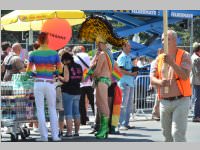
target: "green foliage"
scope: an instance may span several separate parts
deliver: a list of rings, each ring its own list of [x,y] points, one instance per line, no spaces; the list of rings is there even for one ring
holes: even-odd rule
[[[200,18],[199,18],[195,20],[194,23],[194,42],[199,42],[200,44]]]
[[[89,56],[94,56],[95,51],[94,50],[90,50],[87,52]]]

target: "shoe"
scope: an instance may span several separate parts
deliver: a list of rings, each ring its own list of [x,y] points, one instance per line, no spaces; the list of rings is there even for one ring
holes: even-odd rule
[[[97,139],[104,139],[108,138],[109,127],[108,126],[109,118],[102,114],[101,117],[101,124],[100,128],[96,134],[95,135]]]
[[[48,142],[48,138],[38,138],[40,139],[36,139],[36,142]]]
[[[86,122],[81,122],[81,125],[86,125]]]
[[[120,132],[118,131],[110,131],[109,134],[118,135],[120,135]]]
[[[69,135],[67,134],[62,137],[64,139],[73,139],[73,135],[71,134]]]
[[[112,125],[109,131],[109,134],[120,135],[120,133],[117,127],[113,126]]]
[[[194,118],[193,118],[192,122],[200,122],[200,117],[196,117]]]
[[[33,131],[34,132],[39,132],[39,129],[38,128],[34,128]]]
[[[76,133],[72,136],[76,137],[79,137],[79,133]]]
[[[136,126],[131,126],[127,125],[129,126],[124,126],[129,129],[134,129],[135,127]]]
[[[159,118],[156,114],[152,114],[152,119],[158,121],[160,121],[160,116]]]
[[[64,129],[68,128],[66,127],[68,126],[64,125]]]
[[[89,134],[95,134],[97,131],[94,129],[93,131],[89,132]]]
[[[121,130],[128,130],[128,127],[124,126],[122,126],[118,129]]]
[[[57,136],[62,137],[63,135],[63,131],[60,131],[59,129],[59,135]]]
[[[87,121],[89,121],[89,117],[87,115],[86,120]]]
[[[58,137],[56,138],[52,138],[53,143],[54,142],[58,142],[63,140],[62,139]]]
[[[152,116],[152,119],[158,121],[160,121],[160,118],[156,116]]]
[[[81,119],[81,125],[86,125],[86,120],[84,119],[85,120]]]

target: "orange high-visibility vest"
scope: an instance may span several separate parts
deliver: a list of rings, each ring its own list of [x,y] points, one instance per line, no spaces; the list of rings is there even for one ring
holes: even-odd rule
[[[190,81],[189,77],[185,80],[182,79],[175,73],[176,80],[178,87],[179,90],[184,97],[190,96],[192,95],[192,91],[190,83]],[[163,60],[164,54],[160,54],[158,57],[158,69],[156,75],[158,79],[162,79],[161,71],[163,64]],[[181,64],[182,57],[184,53],[184,50],[180,49],[178,49],[176,56],[176,63],[179,67]],[[158,87],[158,97],[160,100],[160,87]]]

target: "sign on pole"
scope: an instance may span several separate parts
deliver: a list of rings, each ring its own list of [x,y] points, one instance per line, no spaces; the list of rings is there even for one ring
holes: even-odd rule
[[[167,35],[168,29],[168,15],[167,10],[163,10],[163,22],[164,36],[164,53],[167,54],[168,54],[168,33]],[[165,62],[163,68],[164,66],[164,79],[167,79],[168,77],[168,66]],[[165,93],[168,93],[169,90],[168,87],[165,87],[164,90]]]

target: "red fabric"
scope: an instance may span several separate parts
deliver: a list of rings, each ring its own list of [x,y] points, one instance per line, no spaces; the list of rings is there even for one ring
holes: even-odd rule
[[[116,86],[115,89],[114,99],[114,103],[112,104],[117,105],[121,105],[122,101],[122,92],[120,88],[118,87],[120,86]]]

